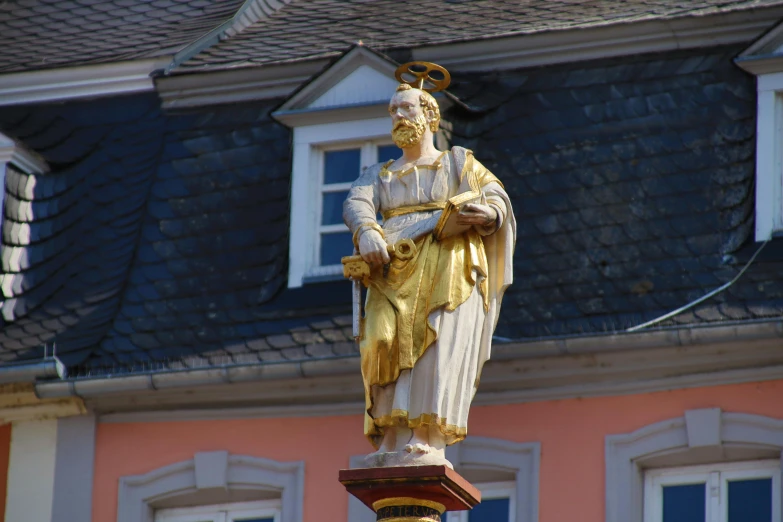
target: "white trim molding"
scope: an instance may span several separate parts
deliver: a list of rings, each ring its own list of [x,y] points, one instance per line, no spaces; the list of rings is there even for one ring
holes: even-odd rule
[[[645,472],[644,511],[644,522],[664,522],[664,488],[675,486],[702,486],[701,491],[703,497],[700,502],[704,507],[706,520],[712,522],[731,522],[737,518],[730,517],[729,504],[729,492],[730,484],[737,481],[769,479],[771,488],[771,501],[769,505],[772,517],[768,522],[781,522],[781,468],[779,459],[773,460],[753,460],[741,462],[723,462],[694,466],[654,469]],[[748,506],[741,501],[739,506],[732,506],[732,511],[738,511]],[[760,500],[756,497],[751,499],[745,498],[744,502],[756,503]]]
[[[34,152],[28,149],[16,141],[0,133],[0,224],[2,223],[4,212],[5,184],[7,165],[11,164],[25,174],[40,174],[48,172],[49,168],[44,159]],[[3,97],[0,93],[0,101]]]
[[[0,173],[4,173],[5,165],[9,163],[14,165],[23,172],[29,174],[41,174],[49,171],[49,167],[44,159],[34,152],[28,149],[20,143],[0,133]],[[0,196],[0,204],[2,201],[2,196]]]
[[[783,451],[783,420],[758,415],[724,412],[716,408],[686,411],[684,416],[648,425],[628,434],[608,435],[605,440],[606,494],[606,522],[643,522],[643,479],[644,469],[655,465],[655,459],[665,457],[671,462],[673,458],[681,458],[684,462],[693,463],[699,459],[715,462],[726,459],[727,452],[744,450],[756,452],[767,452],[767,456],[774,455],[779,459]]]
[[[318,231],[321,215],[320,208],[321,186],[320,179],[323,148],[337,145],[354,146],[362,149],[365,144],[379,140],[390,139],[390,121],[388,116],[358,121],[345,121],[337,123],[309,125],[298,127],[293,130],[293,147],[291,209],[289,243],[289,265],[288,288],[302,287],[307,276],[313,276],[319,267],[317,245],[319,244]],[[343,270],[338,266],[333,275],[340,276]],[[370,166],[364,163],[362,167]]]
[[[735,61],[738,66],[757,76],[756,180],[755,241],[767,241],[777,233],[783,233],[783,158],[781,151],[783,140],[783,24],[779,24],[742,53]]]
[[[339,277],[342,273],[341,265],[323,265],[320,258],[320,245],[322,234],[349,232],[342,223],[329,224],[330,230],[325,230],[321,222],[322,194],[325,190],[323,175],[325,150],[356,149],[360,151],[358,178],[360,170],[377,162],[377,147],[391,142],[387,105],[398,84],[394,77],[396,63],[362,46],[356,46],[286,101],[271,116],[293,130],[292,180],[288,288],[301,287],[307,278],[317,279]],[[346,191],[351,187],[349,182],[344,184],[330,184],[329,190]],[[350,248],[342,255],[350,255]]]
[[[280,522],[303,522],[304,484],[304,462],[283,462],[243,455],[230,455],[225,451],[195,453],[194,459],[159,468],[143,475],[120,477],[117,522],[152,522],[156,503],[165,500],[169,504],[178,497],[184,497],[194,493],[217,489],[228,492],[253,490],[278,492],[282,503]]]
[[[514,516],[509,522],[538,522],[539,476],[541,446],[539,442],[520,443],[488,437],[470,436],[463,441],[447,448],[446,457],[460,474],[479,472],[488,477],[492,477],[492,473],[497,474],[497,478],[488,478],[492,482],[506,481],[512,476],[515,483]],[[348,522],[375,522],[375,514],[352,495],[349,499],[349,511]],[[363,454],[350,457],[350,468],[365,467]]]
[[[154,71],[162,69],[171,61],[171,57],[161,58],[46,70],[0,74],[0,106],[13,105],[69,99],[141,92],[155,90],[151,75]]]
[[[92,414],[74,417],[13,422],[9,455],[8,481],[5,520],[33,520],[37,522],[74,521],[88,521],[92,519],[92,498],[95,446],[96,418]]]
[[[327,60],[313,61],[264,67],[247,67],[229,70],[197,73],[179,74],[156,78],[155,83],[162,100],[163,109],[170,109],[252,101],[287,97],[328,64]]]
[[[162,509],[155,512],[155,522],[240,522],[248,520],[270,520],[274,522],[280,522],[280,504],[279,500],[265,501],[228,503],[215,505],[204,505],[192,507]]]

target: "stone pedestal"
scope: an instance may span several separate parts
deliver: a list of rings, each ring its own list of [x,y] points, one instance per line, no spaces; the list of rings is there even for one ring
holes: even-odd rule
[[[480,502],[481,493],[456,472],[444,465],[371,468],[340,470],[339,479],[349,492],[377,513],[377,522],[440,522],[442,514],[446,511],[470,510]]]

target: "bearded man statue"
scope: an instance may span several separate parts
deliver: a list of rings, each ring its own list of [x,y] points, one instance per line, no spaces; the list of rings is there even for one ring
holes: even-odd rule
[[[489,358],[491,341],[505,290],[512,281],[512,257],[515,244],[516,224],[509,199],[499,180],[474,158],[472,151],[456,146],[449,151],[438,151],[433,142],[433,133],[438,130],[441,115],[435,98],[427,92],[403,82],[389,102],[393,140],[402,150],[401,158],[368,167],[352,187],[344,204],[344,220],[354,235],[354,241],[371,270],[360,337],[361,364],[366,398],[365,433],[377,451],[366,458],[368,466],[388,466],[450,464],[445,458],[445,447],[466,438],[469,406],[476,391],[483,364]],[[481,192],[478,201],[461,207],[455,219],[466,231],[439,240],[432,233],[449,199],[467,191]],[[415,254],[406,260],[390,256],[387,247],[406,237],[415,243]],[[379,212],[383,216],[382,227],[375,219]]]

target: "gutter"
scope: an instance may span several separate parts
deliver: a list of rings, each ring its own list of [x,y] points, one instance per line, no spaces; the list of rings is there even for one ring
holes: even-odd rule
[[[48,357],[38,362],[33,362],[11,363],[0,366],[0,384],[7,384],[31,382],[41,379],[45,379],[58,377],[62,379],[67,376],[67,370],[61,361],[55,357]]]
[[[358,375],[360,364],[359,355],[346,355],[326,359],[226,365],[212,367],[153,371],[123,375],[66,378],[59,381],[37,382],[34,389],[39,398],[57,398],[74,396],[87,399],[113,393],[117,394],[222,384],[346,375]],[[663,328],[637,333],[621,333],[566,336],[541,340],[510,340],[493,346],[492,361],[503,361],[533,359],[540,357],[565,356],[627,351],[642,349],[679,347],[783,338],[783,318],[772,320],[740,321],[715,325]]]

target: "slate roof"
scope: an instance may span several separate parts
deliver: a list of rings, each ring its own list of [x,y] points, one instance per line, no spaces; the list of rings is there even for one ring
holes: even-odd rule
[[[3,232],[3,287],[13,288],[3,306],[0,339],[2,361],[40,356],[43,341],[57,341],[59,353],[77,374],[244,362],[351,356],[357,352],[349,337],[350,291],[345,281],[311,284],[295,290],[286,290],[290,178],[290,133],[267,115],[281,100],[165,113],[153,93],[6,109],[0,112],[0,129],[42,154],[53,170],[33,180],[13,172],[8,181]],[[685,304],[734,277],[752,251],[755,109],[755,81],[731,63],[739,46],[645,55],[488,74],[456,74],[451,90],[474,110],[449,113],[455,145],[468,146],[504,183],[514,203],[519,228],[514,284],[506,295],[496,335],[518,340],[612,332],[643,322]],[[783,315],[783,256],[761,256],[731,289],[666,323],[672,325],[764,319]]]
[[[670,19],[751,9],[783,4],[783,0],[654,0],[636,1],[614,0],[420,0],[414,1],[384,0],[290,0],[283,2],[228,0],[15,0],[0,3],[0,74],[4,73],[96,64],[173,55],[235,16],[243,5],[248,6],[248,19],[222,35],[218,44],[208,46],[174,70],[180,73],[223,68],[315,59],[338,56],[347,47],[359,41],[382,52],[443,43],[660,19]]]
[[[242,4],[243,0],[15,0],[0,3],[0,73],[44,69],[76,65],[88,65],[160,56],[175,53],[233,16]]]
[[[401,2],[397,0],[294,0],[271,15],[234,36],[206,49],[180,66],[178,72],[185,72],[331,57],[339,55],[346,47],[359,41],[381,52],[468,40],[476,40],[557,30],[583,28],[648,20],[698,16],[783,4],[780,0],[751,0],[737,1],[715,0],[653,0],[637,1],[615,0],[548,0],[544,1],[494,0],[422,0]]]

